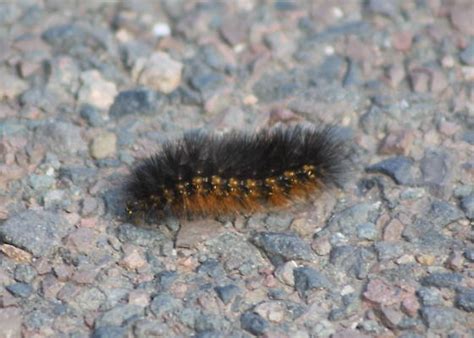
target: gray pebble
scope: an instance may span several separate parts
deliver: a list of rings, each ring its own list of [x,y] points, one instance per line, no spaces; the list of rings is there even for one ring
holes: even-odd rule
[[[287,98],[295,93],[302,88],[299,84],[301,81],[293,80],[291,74],[276,73],[271,75],[265,75],[254,85],[253,90],[257,97],[263,102],[271,102],[275,100],[281,100]]]
[[[445,273],[437,272],[438,273],[433,273],[425,277],[421,280],[421,284],[425,286],[433,286],[441,288],[446,288],[453,289],[457,288],[463,279],[462,275],[458,273],[453,273],[449,272]]]
[[[68,224],[60,215],[48,212],[28,210],[10,218],[0,227],[0,239],[4,242],[24,249],[30,252],[37,257],[46,255],[53,251],[57,245],[59,245],[62,237],[66,232]]]
[[[447,181],[450,175],[451,162],[446,152],[439,150],[427,150],[424,156],[421,160],[420,164],[421,174],[422,172],[423,183],[431,187],[436,191],[442,192],[444,187],[447,183]]]
[[[378,211],[378,205],[374,203],[361,203],[349,207],[337,213],[331,218],[327,227],[325,230],[331,229],[332,232],[340,231],[347,236],[351,236],[355,234],[358,226],[362,224],[366,224],[370,222],[376,218]]]
[[[78,186],[81,186],[96,179],[98,171],[96,168],[65,166],[60,169],[59,173],[59,177],[62,179],[66,178]]]
[[[277,266],[286,261],[293,260],[304,260],[308,261],[312,259],[314,255],[309,245],[296,235],[289,233],[275,233],[263,232],[253,236],[252,242],[258,247],[262,249],[273,264]]]
[[[30,296],[33,291],[33,289],[31,285],[26,283],[14,283],[16,284],[11,284],[4,287],[11,293],[11,294],[17,297],[24,298],[26,298]]]
[[[460,291],[457,295],[455,305],[459,308],[467,312],[474,312],[474,289],[470,288],[472,289],[468,289]]]
[[[388,260],[396,258],[402,255],[404,251],[402,246],[397,243],[394,243],[386,241],[382,241],[374,244],[374,247],[377,253],[379,260]]]
[[[295,287],[301,296],[305,294],[307,290],[308,291],[314,289],[328,289],[331,285],[327,277],[320,272],[310,267],[300,267],[293,270],[295,281]]]
[[[176,309],[180,306],[180,301],[173,297],[165,293],[161,293],[156,296],[153,299],[150,305],[150,308],[151,312],[157,316],[160,316],[166,313],[168,313]]]
[[[201,71],[199,73],[192,76],[190,80],[190,84],[192,88],[198,90],[202,95],[207,96],[219,89],[223,85],[225,80],[224,76],[220,73],[212,71],[205,72]]]
[[[118,326],[113,326],[109,325],[107,326],[97,327],[93,332],[91,336],[91,338],[119,338],[126,337],[126,329]]]
[[[474,145],[474,130],[469,130],[471,131],[467,131],[462,134],[462,140],[472,145]]]
[[[116,97],[109,111],[110,116],[118,118],[131,114],[142,115],[154,115],[160,113],[162,107],[165,102],[165,96],[157,92],[155,92],[145,88],[134,89],[120,92]]]
[[[117,238],[123,243],[133,244],[146,247],[153,246],[162,242],[166,241],[166,239],[162,233],[154,229],[148,229],[140,227],[135,226],[129,223],[122,223],[117,229]]]
[[[252,312],[245,312],[240,318],[241,328],[255,335],[260,335],[264,334],[268,327],[268,325],[267,321],[257,314]]]
[[[370,10],[375,13],[392,17],[396,16],[399,10],[399,6],[398,1],[392,0],[369,0],[368,5]]]
[[[220,279],[226,275],[225,271],[219,261],[218,261],[214,259],[207,259],[198,267],[197,272],[200,274],[205,274],[214,279]]]
[[[157,322],[156,320],[141,320],[135,324],[134,330],[134,334],[138,337],[162,337],[166,336],[166,334],[170,332],[169,328],[166,324]]]
[[[461,200],[461,207],[465,213],[467,218],[471,219],[469,220],[474,220],[474,194],[471,194],[471,195],[463,197]]]
[[[103,125],[104,124],[104,120],[99,112],[96,107],[93,106],[89,104],[85,104],[81,106],[79,113],[82,118],[87,121],[88,124],[92,127],[99,127]]]
[[[474,40],[472,40],[468,46],[459,54],[461,60],[464,64],[472,66],[474,65]]]
[[[398,184],[405,185],[414,183],[413,166],[413,160],[405,156],[396,156],[382,161],[372,165],[366,168],[367,172],[372,173],[381,173],[386,175],[390,177]]]
[[[418,290],[417,291],[417,295],[424,307],[425,306],[433,306],[442,305],[442,298],[440,292],[436,289],[428,287],[423,287]]]
[[[471,262],[474,262],[474,249],[466,249],[464,252],[464,257]]]
[[[421,315],[423,320],[428,328],[436,330],[442,330],[449,329],[453,326],[456,316],[453,310],[450,308],[438,306],[431,306],[427,307],[423,307],[421,310]]]
[[[29,184],[33,190],[38,191],[43,191],[48,189],[53,186],[55,182],[55,178],[51,176],[47,175],[41,175],[33,174],[29,176]]]
[[[198,332],[221,331],[226,331],[229,327],[229,323],[222,317],[218,315],[205,314],[201,314],[195,318],[194,329]]]
[[[425,218],[431,222],[432,222],[434,226],[440,229],[444,228],[447,225],[464,217],[463,213],[460,209],[453,205],[445,201],[439,200],[433,201],[429,210]]]
[[[24,264],[18,264],[15,269],[14,274],[14,278],[19,282],[30,283],[37,275],[36,271],[35,270],[32,266]]]
[[[35,142],[42,144],[47,148],[58,154],[64,154],[73,155],[78,152],[87,151],[87,145],[81,137],[81,128],[70,123],[64,122],[59,122],[55,121],[38,127],[35,131]]]
[[[119,304],[102,314],[102,315],[96,322],[97,327],[110,326],[121,326],[123,323],[128,322],[133,318],[137,317],[143,314],[143,307],[137,305],[129,304]]]
[[[375,224],[369,222],[367,223],[363,223],[358,225],[357,228],[357,236],[361,239],[371,240],[375,240],[376,239],[378,234]]]
[[[162,290],[166,290],[170,288],[176,279],[178,277],[176,272],[174,271],[162,271],[156,275],[156,280],[161,289]]]
[[[229,285],[215,287],[215,290],[218,296],[222,301],[225,305],[229,304],[237,295],[241,293],[241,292],[240,288],[233,284],[229,284]]]

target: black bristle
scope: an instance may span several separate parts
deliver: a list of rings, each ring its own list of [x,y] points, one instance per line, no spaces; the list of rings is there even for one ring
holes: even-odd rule
[[[297,125],[292,127],[261,131],[253,134],[235,131],[222,135],[218,135],[195,131],[186,133],[183,138],[163,145],[162,151],[140,162],[133,170],[127,185],[128,196],[133,205],[141,207],[149,204],[150,196],[158,196],[161,205],[155,207],[164,208],[168,202],[179,203],[181,196],[177,188],[180,184],[184,185],[188,196],[197,192],[190,184],[195,177],[202,177],[210,180],[212,176],[218,176],[222,181],[223,191],[231,192],[228,181],[235,178],[239,182],[254,178],[260,186],[260,181],[270,177],[276,178],[277,185],[281,185],[282,190],[287,194],[291,191],[290,180],[281,176],[287,171],[294,171],[296,179],[301,182],[309,180],[308,174],[301,171],[304,166],[312,166],[317,180],[324,187],[340,186],[348,171],[348,159],[349,155],[347,143],[338,136],[338,128],[331,126],[320,128],[314,128]],[[205,183],[207,194],[213,185],[209,183]],[[264,193],[270,188],[262,186],[258,188]],[[250,189],[237,188],[246,195]],[[165,189],[172,198],[164,199]]]

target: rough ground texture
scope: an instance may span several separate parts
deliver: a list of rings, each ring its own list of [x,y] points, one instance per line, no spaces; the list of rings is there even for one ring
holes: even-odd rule
[[[262,1],[250,0],[218,2],[196,1],[42,1],[0,1],[0,337],[147,337],[151,336],[180,337],[369,337],[473,336],[474,324],[474,252],[472,224],[474,217],[474,11],[473,1]],[[120,186],[134,160],[158,150],[162,142],[194,127],[223,132],[232,128],[251,130],[295,122],[338,124],[353,146],[355,169],[344,188],[324,195],[313,204],[279,212],[214,220],[163,220],[147,227],[124,222]]]

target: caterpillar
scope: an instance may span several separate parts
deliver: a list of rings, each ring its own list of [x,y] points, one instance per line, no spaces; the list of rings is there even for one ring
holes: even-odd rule
[[[349,152],[347,143],[338,136],[338,128],[334,126],[314,127],[298,125],[289,127],[281,127],[254,133],[235,131],[222,135],[200,131],[186,132],[181,139],[164,143],[160,152],[139,162],[132,170],[126,184],[127,204],[126,210],[128,215],[156,213],[171,213],[179,217],[208,216],[257,212],[269,208],[280,208],[305,200],[317,193],[340,184],[347,173]]]

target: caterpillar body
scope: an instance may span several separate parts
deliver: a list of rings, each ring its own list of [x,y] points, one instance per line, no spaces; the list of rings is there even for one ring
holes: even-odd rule
[[[338,136],[337,127],[329,126],[319,128],[297,125],[289,127],[250,133],[235,131],[222,135],[197,131],[187,133],[180,139],[163,144],[161,151],[150,157],[142,160],[134,167],[126,185],[127,199],[127,211],[130,216],[139,213],[172,213],[178,216],[214,216],[228,214],[251,213],[270,208],[281,208],[297,202],[306,200],[317,193],[341,183],[347,171],[348,148],[347,143]]]

